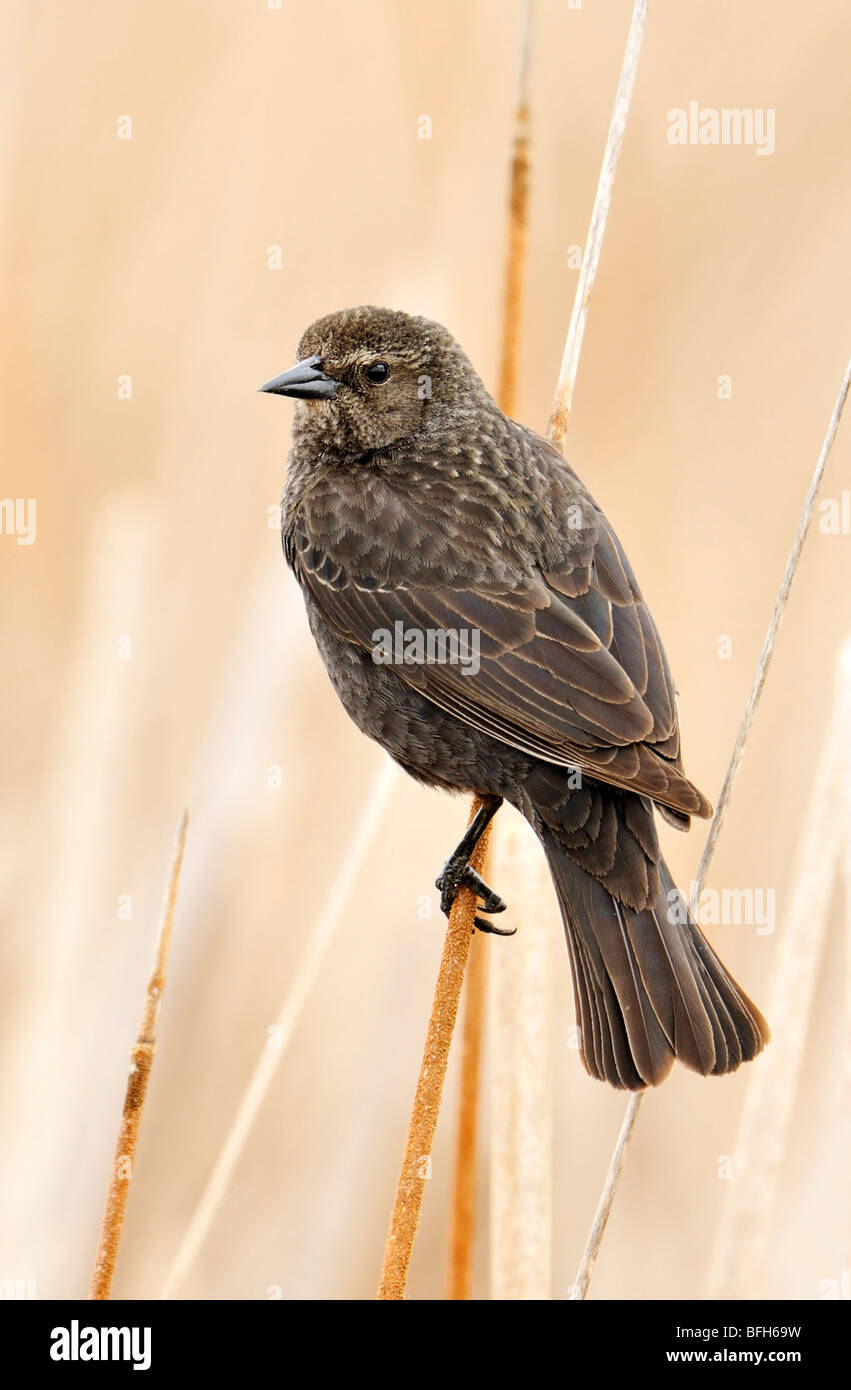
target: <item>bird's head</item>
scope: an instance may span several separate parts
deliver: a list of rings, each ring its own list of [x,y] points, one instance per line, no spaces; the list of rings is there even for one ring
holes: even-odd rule
[[[299,436],[353,458],[390,447],[424,427],[442,420],[462,399],[489,399],[470,362],[445,328],[434,322],[402,312],[366,306],[337,312],[317,320],[302,334],[295,366],[259,388],[266,392],[294,397],[300,402],[296,415],[296,430]]]

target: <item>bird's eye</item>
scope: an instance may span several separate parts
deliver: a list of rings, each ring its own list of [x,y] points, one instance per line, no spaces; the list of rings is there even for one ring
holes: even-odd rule
[[[389,375],[390,369],[386,363],[379,361],[371,364],[365,368],[365,375],[367,380],[373,384],[380,384],[386,381]]]

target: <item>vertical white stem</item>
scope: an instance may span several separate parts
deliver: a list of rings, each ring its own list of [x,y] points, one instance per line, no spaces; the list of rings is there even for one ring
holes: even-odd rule
[[[551,1084],[549,954],[555,898],[541,854],[535,854],[529,833],[499,821],[494,832],[495,881],[503,868],[506,883],[523,914],[511,952],[493,950],[490,1034],[492,1059],[491,1267],[493,1299],[545,1299],[551,1296]],[[619,155],[624,138],[646,20],[647,0],[635,2],[610,124],[548,432],[555,445],[562,450],[569,421],[589,306],[606,227]]]
[[[839,655],[836,698],[805,815],[793,873],[789,910],[782,927],[770,1004],[766,1012],[774,1032],[770,1046],[751,1071],[733,1159],[735,1180],[728,1184],[707,1282],[708,1297],[752,1297],[761,1292],[772,1231],[776,1221],[779,1184],[794,1113],[813,994],[842,847],[844,800],[840,772],[847,764],[847,750],[851,736],[851,643],[846,642]]]
[[[259,1055],[224,1142],[168,1272],[159,1297],[165,1300],[176,1297],[204,1242],[228,1188],[258,1114],[320,972],[333,937],[341,922],[355,879],[365,863],[398,780],[398,768],[388,759],[383,759],[370,787],[349,845],[340,860],[321,911],[307,939],[275,1020],[277,1047],[266,1047]]]
[[[843,762],[839,770],[840,798],[839,814],[841,818],[843,842],[842,847],[842,864],[845,922],[845,1058],[842,1095],[844,1116],[848,1143],[847,1153],[851,1159],[851,736],[846,740]],[[844,662],[844,670],[841,679],[851,686],[851,639],[845,643],[839,662]]]
[[[573,395],[591,296],[599,262],[611,201],[617,167],[627,123],[644,32],[647,10],[647,0],[635,0],[634,8],[606,143],[570,322],[566,339],[554,404],[549,424],[549,433],[557,447],[561,449],[572,409]]]
[[[545,861],[531,831],[521,823],[500,824],[494,838],[492,877],[508,900],[510,924],[518,926],[517,935],[507,941],[495,940],[491,954],[490,1005],[491,1071],[491,1298],[498,1300],[548,1299],[551,1295],[552,1116],[550,960],[551,943],[556,934],[554,896]]]

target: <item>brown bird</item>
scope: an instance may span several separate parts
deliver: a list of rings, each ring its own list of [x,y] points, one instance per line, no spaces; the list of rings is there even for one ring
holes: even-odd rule
[[[399,312],[365,306],[321,318],[301,337],[297,365],[260,389],[297,398],[283,512],[283,549],[304,594],[310,626],[336,691],[352,719],[417,780],[480,797],[484,807],[437,879],[446,912],[460,884],[474,888],[488,914],[505,905],[468,865],[472,848],[504,798],[526,817],[544,846],[562,911],[572,967],[584,1065],[592,1075],[632,1090],[660,1083],[676,1058],[703,1075],[730,1072],[762,1050],[769,1029],[688,915],[659,850],[653,809],[682,830],[712,807],[683,773],[675,689],[656,628],[614,530],[571,468],[548,442],[500,412],[459,346],[441,325]]]

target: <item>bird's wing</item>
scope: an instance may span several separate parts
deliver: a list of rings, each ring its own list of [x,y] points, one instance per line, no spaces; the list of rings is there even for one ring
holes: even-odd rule
[[[298,516],[285,539],[288,558],[332,629],[364,649],[375,651],[379,633],[440,631],[478,632],[478,662],[474,671],[472,636],[464,660],[436,662],[409,660],[393,666],[398,676],[439,707],[510,746],[556,765],[575,766],[603,781],[641,793],[685,816],[711,814],[709,804],[681,771],[676,701],[672,680],[654,624],[618,541],[600,512],[596,541],[576,566],[555,573],[539,570],[516,584],[476,583],[475,587],[388,584],[386,574],[353,573],[316,545]]]

